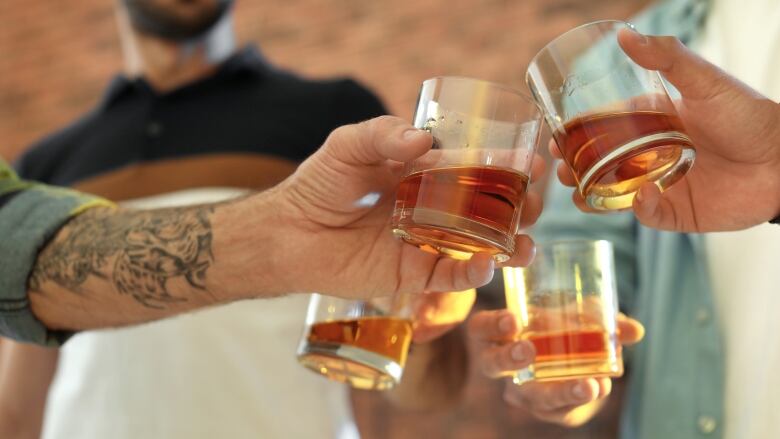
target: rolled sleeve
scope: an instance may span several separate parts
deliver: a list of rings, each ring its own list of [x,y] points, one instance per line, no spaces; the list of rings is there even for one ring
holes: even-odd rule
[[[89,208],[100,206],[112,206],[108,201],[69,190],[28,183],[20,181],[7,171],[0,179],[0,334],[19,341],[52,346],[61,345],[70,334],[62,331],[50,331],[33,315],[27,293],[27,281],[36,261],[38,253],[48,241],[67,220]],[[0,175],[4,172],[0,161]]]

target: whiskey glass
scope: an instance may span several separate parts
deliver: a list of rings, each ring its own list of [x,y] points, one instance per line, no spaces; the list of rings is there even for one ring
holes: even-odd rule
[[[538,245],[534,261],[526,268],[503,268],[507,308],[516,317],[518,324],[517,340],[528,340],[535,346],[536,356],[532,365],[512,373],[514,383],[521,384],[531,380],[544,381],[586,377],[615,377],[623,375],[623,367],[621,346],[617,338],[617,318],[618,308],[612,243],[603,241],[561,241]]]
[[[386,390],[395,386],[401,379],[413,333],[412,310],[412,296],[403,294],[366,301],[360,300],[349,300],[313,294],[308,307],[304,332],[298,348],[298,360],[304,366],[332,380],[347,383],[354,388],[372,390]]]
[[[663,192],[686,174],[693,164],[695,151],[659,73],[642,68],[631,60],[618,45],[617,34],[620,29],[633,29],[632,25],[622,21],[606,20],[583,25],[561,35],[544,47],[531,61],[526,74],[526,81],[536,101],[544,110],[545,118],[566,164],[574,174],[578,190],[590,207],[599,210],[619,210],[629,208],[639,187],[646,182],[654,182]]]
[[[462,77],[438,77],[424,81],[420,91],[413,126],[429,131],[434,139],[433,148],[420,158],[405,164],[404,177],[398,188],[393,217],[393,233],[407,242],[429,252],[445,254],[458,259],[467,259],[477,252],[489,252],[499,263],[507,260],[513,254],[522,206],[526,192],[533,158],[538,144],[541,124],[541,112],[533,100],[517,90],[495,83]]]

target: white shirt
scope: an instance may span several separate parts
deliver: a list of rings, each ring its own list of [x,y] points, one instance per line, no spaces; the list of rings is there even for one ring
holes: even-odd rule
[[[764,224],[745,231],[707,234],[706,239],[709,265],[718,319],[724,339],[726,356],[726,382],[724,400],[725,416],[724,439],[780,439],[780,341],[776,338],[780,331],[780,226]],[[693,47],[707,59],[774,100],[780,100],[780,0],[716,0],[702,36]]]
[[[77,335],[62,348],[57,374],[49,393],[42,436],[47,439],[85,439],[296,438],[357,438],[357,430],[352,420],[347,388],[317,375],[296,363],[296,348],[302,332],[309,295],[295,295],[276,299],[245,301],[127,329],[87,332]],[[146,200],[134,206],[154,207],[208,201],[236,195],[235,190],[194,190]]]

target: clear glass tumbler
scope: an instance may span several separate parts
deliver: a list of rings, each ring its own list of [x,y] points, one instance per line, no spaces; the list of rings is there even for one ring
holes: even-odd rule
[[[412,295],[399,295],[367,301],[341,299],[317,294],[313,294],[309,304],[304,333],[298,348],[298,360],[302,365],[335,381],[344,382],[358,389],[383,390],[390,389],[400,381],[413,334],[412,309]]]
[[[618,210],[631,207],[636,191],[644,182],[653,182],[662,190],[667,189],[685,175],[693,164],[695,151],[659,73],[642,68],[631,60],[618,45],[617,34],[619,30],[632,28],[630,23],[608,20],[587,24],[568,31],[551,42],[538,53],[530,64],[526,74],[526,81],[536,101],[543,107],[546,120],[564,160],[575,176],[580,194],[592,208],[602,210]]]
[[[427,251],[446,254],[459,259],[467,259],[476,252],[488,252],[498,261],[505,261],[512,255],[522,207],[526,192],[533,158],[538,144],[541,122],[541,113],[536,104],[521,92],[505,86],[475,79],[454,77],[440,77],[424,81],[420,92],[413,125],[431,132],[434,139],[434,148],[421,157],[406,164],[404,177],[398,189],[393,218],[394,234]]]
[[[517,318],[519,328],[517,339],[530,341],[535,346],[536,356],[533,364],[513,374],[515,383],[521,384],[530,380],[545,381],[569,378],[607,376],[614,377],[622,375],[623,369],[621,346],[617,338],[617,318],[618,308],[612,245],[607,241],[563,241],[538,245],[535,259],[528,268],[503,268],[507,307]]]

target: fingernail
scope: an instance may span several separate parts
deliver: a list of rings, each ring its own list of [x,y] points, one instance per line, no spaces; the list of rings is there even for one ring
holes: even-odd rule
[[[407,129],[403,134],[403,138],[408,141],[411,141],[422,135],[424,131],[414,128],[410,128],[412,129]]]
[[[528,355],[527,351],[525,347],[522,343],[519,343],[514,346],[511,351],[511,356],[513,360],[518,362],[522,362],[527,360]]]
[[[640,45],[647,45],[648,43],[648,38],[637,30],[633,25],[629,25],[629,28],[632,32]]]
[[[513,320],[514,320],[512,316],[507,315],[507,316],[502,317],[499,321],[499,328],[502,333],[509,333],[513,328]]]
[[[587,397],[585,388],[583,384],[581,383],[577,383],[572,386],[572,387],[571,391],[573,396],[576,398],[581,400],[586,398]]]

